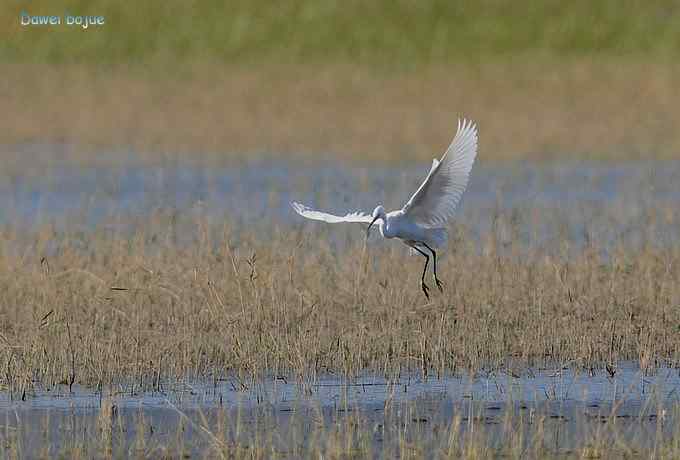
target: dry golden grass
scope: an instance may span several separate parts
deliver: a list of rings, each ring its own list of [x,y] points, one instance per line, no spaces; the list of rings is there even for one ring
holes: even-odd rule
[[[680,355],[680,247],[657,247],[651,238],[638,248],[585,246],[549,252],[508,238],[507,231],[523,216],[500,211],[494,227],[477,242],[461,228],[455,229],[449,254],[438,268],[446,290],[426,303],[418,285],[422,261],[411,257],[397,244],[363,246],[360,234],[342,250],[334,249],[322,228],[313,233],[265,222],[248,229],[210,223],[206,216],[192,217],[180,227],[177,214],[160,211],[118,227],[136,230],[115,230],[104,221],[91,231],[83,231],[76,218],[64,231],[49,226],[29,231],[5,225],[0,233],[0,327],[2,381],[15,395],[32,391],[35,384],[77,383],[95,387],[130,381],[139,389],[152,389],[165,379],[235,375],[246,385],[265,376],[283,375],[306,382],[328,372],[351,375],[367,371],[392,377],[408,370],[424,374],[506,368],[520,371],[526,367],[557,363],[586,371],[627,360],[638,360],[643,370],[660,365],[675,365]]]
[[[560,60],[515,57],[512,61],[431,67],[415,72],[383,73],[358,67],[329,65],[290,67],[283,65],[238,66],[196,65],[166,72],[134,69],[12,64],[1,65],[3,77],[0,90],[5,116],[0,142],[8,146],[24,142],[69,143],[81,148],[71,155],[80,162],[90,160],[91,145],[133,152],[143,158],[162,158],[169,154],[199,159],[246,158],[262,153],[275,157],[299,156],[308,159],[331,154],[340,158],[382,161],[432,157],[442,151],[454,133],[458,116],[476,119],[481,129],[481,154],[486,161],[497,160],[560,158],[676,158],[680,143],[676,128],[680,123],[680,94],[677,90],[678,65],[660,62],[585,58]]]

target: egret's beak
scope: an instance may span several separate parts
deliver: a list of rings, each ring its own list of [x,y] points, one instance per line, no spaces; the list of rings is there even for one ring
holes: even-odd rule
[[[366,237],[368,238],[370,233],[370,230],[373,225],[379,217],[378,215],[377,217],[375,217],[369,225],[367,229]]]

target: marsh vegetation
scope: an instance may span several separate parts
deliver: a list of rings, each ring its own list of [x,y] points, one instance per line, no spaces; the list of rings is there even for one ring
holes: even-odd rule
[[[680,14],[670,2],[512,2],[341,2],[148,2],[134,8],[106,0],[90,2],[31,2],[28,14],[104,15],[107,25],[94,29],[21,27],[19,4],[0,10],[0,63],[3,119],[0,131],[0,358],[0,451],[6,457],[177,457],[478,458],[499,457],[677,458],[680,327],[680,200],[678,63]],[[446,290],[426,302],[418,288],[421,264],[400,246],[365,239],[361,228],[334,229],[296,221],[287,204],[294,199],[336,211],[401,206],[431,160],[445,149],[461,116],[474,119],[480,126],[480,156],[439,271]]]
[[[123,199],[125,187],[100,193],[127,208],[76,200],[54,217],[46,205],[22,219],[6,215],[0,234],[2,277],[2,339],[6,352],[0,356],[6,388],[16,394],[30,392],[34,384],[78,383],[99,388],[130,380],[145,390],[168,378],[214,378],[233,373],[246,384],[268,376],[282,375],[305,382],[329,372],[351,377],[367,371],[388,377],[416,371],[423,376],[552,365],[564,365],[587,372],[598,372],[623,360],[637,360],[642,370],[677,364],[680,284],[677,211],[672,201],[677,192],[672,185],[653,182],[659,175],[642,172],[626,185],[583,173],[589,169],[547,169],[533,171],[525,189],[507,190],[507,201],[473,185],[467,198],[473,204],[451,230],[450,253],[440,262],[445,291],[426,303],[417,288],[420,264],[399,246],[365,241],[360,228],[313,228],[286,216],[289,190],[276,186],[263,194],[259,184],[231,191],[233,203],[203,189],[217,186],[207,176],[192,185],[195,195],[166,195],[158,207],[141,197],[167,194],[173,180],[187,180],[187,173],[158,173],[158,183],[145,182],[147,190]],[[304,170],[295,188],[313,190],[316,198],[342,209],[345,197],[327,192],[362,181],[363,173],[312,183]],[[384,188],[387,199],[397,202],[398,190],[417,179],[419,169],[398,179],[365,186],[364,200],[375,200],[374,188]],[[590,203],[569,197],[571,184],[578,178],[594,187]],[[482,168],[475,178],[498,185],[517,183],[512,173],[504,178]],[[251,195],[253,210],[240,215],[230,206]],[[43,193],[56,196],[63,180],[55,173]],[[23,203],[21,185],[7,202]],[[535,194],[548,180],[556,184],[543,195]],[[673,163],[668,163],[664,178],[673,177]],[[668,205],[644,206],[652,198]],[[273,222],[264,210],[283,215]],[[106,181],[90,183],[96,189],[106,186]],[[96,191],[84,190],[84,197],[98,196]],[[572,178],[560,182],[560,171]],[[552,225],[540,224],[547,215]],[[66,193],[65,200],[80,196]]]

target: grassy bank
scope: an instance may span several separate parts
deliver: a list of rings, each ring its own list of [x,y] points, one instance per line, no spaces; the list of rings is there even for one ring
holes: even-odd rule
[[[120,67],[103,71],[86,66],[2,65],[4,108],[7,114],[0,137],[6,159],[16,144],[37,143],[35,150],[49,154],[52,144],[73,146],[66,153],[76,163],[92,162],[95,152],[110,151],[109,161],[116,164],[131,155],[152,161],[162,161],[169,156],[193,161],[246,159],[258,157],[312,159],[329,157],[386,163],[417,159],[427,161],[442,153],[453,135],[458,116],[476,119],[480,128],[480,161],[510,160],[643,159],[678,157],[680,137],[676,128],[680,123],[680,95],[676,89],[680,66],[629,61],[578,59],[559,61],[516,60],[512,62],[445,66],[414,73],[381,74],[357,66],[240,66],[198,65],[181,69],[160,79],[153,71]]]
[[[134,7],[109,0],[88,2],[63,0],[58,2],[41,0],[27,5],[15,3],[0,10],[0,60],[5,62],[115,64],[147,65],[154,60],[174,67],[198,60],[225,63],[272,63],[359,64],[371,67],[412,68],[465,61],[470,62],[517,55],[588,56],[636,56],[671,59],[680,51],[680,11],[675,3],[666,1],[610,0],[565,2],[524,0],[512,3],[496,0],[473,2],[431,0],[422,2],[377,0],[370,2],[321,0],[274,2],[264,0],[186,2],[179,0],[145,2]],[[23,12],[33,15],[103,15],[106,19],[105,26],[84,31],[74,27],[30,28],[21,26],[19,16]]]
[[[0,70],[3,76],[0,92],[6,117],[0,137],[7,150],[18,143],[69,144],[84,152],[85,160],[92,151],[123,150],[153,159],[169,154],[189,157],[240,158],[263,154],[312,158],[327,155],[380,162],[430,158],[444,149],[460,115],[476,119],[481,127],[481,156],[487,160],[546,159],[573,157],[605,159],[675,157],[680,149],[677,81],[680,46],[680,11],[673,3],[611,0],[569,2],[524,0],[519,2],[386,1],[362,2],[311,1],[149,2],[132,7],[108,0],[74,1],[17,3],[0,9]],[[103,15],[107,24],[85,30],[67,26],[21,26],[21,13],[36,15]]]

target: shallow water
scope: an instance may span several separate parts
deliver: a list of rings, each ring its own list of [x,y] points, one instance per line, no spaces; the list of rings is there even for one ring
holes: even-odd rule
[[[253,385],[228,377],[209,383],[166,382],[158,391],[138,393],[133,386],[106,389],[103,393],[75,385],[71,394],[66,386],[40,390],[19,401],[6,393],[0,394],[0,420],[4,420],[4,436],[11,432],[18,436],[25,454],[41,452],[48,445],[54,450],[74,442],[94,430],[101,411],[102,401],[109,397],[116,407],[114,418],[128,444],[141,435],[151,443],[165,443],[181,428],[186,443],[198,453],[209,443],[199,426],[238,425],[240,432],[237,442],[251,442],[261,430],[274,429],[283,434],[296,430],[310,430],[319,424],[333,427],[349,416],[358,416],[368,427],[381,427],[371,436],[376,446],[397,441],[397,435],[405,425],[416,425],[419,435],[433,436],[440,430],[449,429],[456,416],[463,430],[472,428],[470,424],[482,424],[492,440],[501,433],[503,424],[512,419],[523,420],[529,429],[531,420],[542,420],[556,451],[579,448],[600,424],[613,423],[643,444],[652,441],[660,428],[665,437],[677,432],[677,413],[680,377],[677,369],[662,368],[646,375],[634,363],[622,363],[613,377],[601,369],[593,375],[577,373],[565,368],[526,370],[521,376],[510,373],[498,373],[452,376],[425,379],[414,375],[387,380],[381,377],[365,376],[349,380],[326,376],[307,382],[288,382],[280,378],[266,379]]]
[[[199,215],[217,222],[225,220],[238,229],[252,225],[264,230],[305,225],[288,205],[293,200],[339,213],[359,209],[370,211],[378,202],[390,209],[401,208],[427,172],[426,165],[401,166],[397,168],[363,168],[327,163],[311,165],[259,161],[232,167],[194,167],[175,163],[157,167],[128,164],[120,167],[70,168],[54,166],[40,176],[15,174],[0,180],[0,222],[33,226],[39,222],[81,223],[85,230],[102,222],[115,227],[112,217],[120,215],[143,216],[158,210],[168,210],[190,218]],[[652,241],[658,245],[672,244],[680,233],[677,204],[680,199],[680,162],[668,162],[531,164],[523,163],[499,166],[476,165],[456,220],[474,239],[494,230],[502,244],[510,241],[555,248],[565,241],[576,244],[597,244],[605,249],[619,243],[630,247]]]
[[[422,397],[447,399],[453,401],[514,402],[537,403],[546,401],[596,403],[638,403],[653,400],[660,403],[680,402],[680,369],[660,368],[645,374],[633,363],[621,363],[613,376],[603,370],[593,371],[592,375],[567,368],[530,369],[519,372],[481,372],[475,375],[447,375],[424,378],[419,375],[407,375],[392,379],[376,376],[363,376],[347,379],[326,375],[300,382],[287,380],[282,377],[265,379],[259,382],[244,382],[235,377],[224,377],[211,382],[166,382],[156,391],[140,392],[133,384],[97,391],[74,385],[71,393],[65,384],[48,389],[37,386],[37,391],[20,400],[6,392],[0,393],[0,411],[46,409],[83,409],[100,407],[103,397],[113,397],[119,407],[163,407],[170,403],[186,408],[233,407],[249,408],[264,405],[280,408],[301,404],[335,408],[341,405],[384,405],[396,402],[410,402]]]

